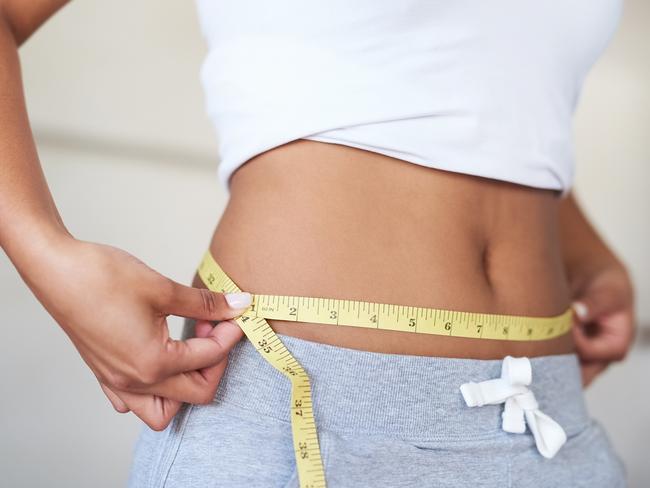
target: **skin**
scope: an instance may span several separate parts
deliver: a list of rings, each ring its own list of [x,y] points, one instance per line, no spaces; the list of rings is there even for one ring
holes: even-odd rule
[[[557,314],[579,299],[588,310],[571,333],[550,341],[521,343],[436,337],[270,321],[276,331],[316,341],[373,351],[463,357],[494,358],[509,354],[531,356],[576,351],[581,359],[586,383],[613,361],[623,359],[634,337],[633,293],[627,271],[592,228],[572,198],[560,200],[554,192],[429,169],[358,149],[300,140],[262,154],[242,166],[232,178],[230,202],[215,231],[210,248],[220,264],[243,289],[253,292],[339,297],[486,312],[543,315]],[[0,244],[30,289],[72,341],[118,412],[132,411],[156,431],[166,427],[182,402],[210,403],[225,368],[227,353],[244,335],[232,321],[241,311],[230,307],[222,294],[208,292],[196,276],[191,288],[164,277],[133,256],[114,247],[77,239],[66,229],[48,187],[39,162],[25,108],[17,49],[42,23],[67,2],[58,0],[0,0]],[[170,339],[165,318],[171,314],[197,319],[196,336],[183,342]]]
[[[244,164],[231,178],[231,197],[210,244],[212,254],[239,286],[252,292],[345,298],[457,310],[537,316],[561,314],[575,299],[589,300],[590,284],[600,275],[605,296],[632,297],[628,279],[616,282],[603,273],[628,275],[583,217],[572,196],[562,200],[557,193],[476,177],[426,168],[375,153],[338,145],[298,140],[267,152]],[[374,352],[486,359],[503,358],[506,354],[533,356],[573,352],[579,345],[588,360],[594,337],[567,335],[555,339],[535,342],[500,341],[411,334],[399,332],[268,320],[276,331],[308,340]],[[628,348],[633,335],[632,299],[620,302],[628,317],[619,327]],[[192,286],[204,286],[196,276]]]
[[[626,267],[601,238],[580,209],[573,195],[561,203],[559,215],[560,236],[570,292],[576,311],[576,326],[571,330],[581,363],[584,384],[588,385],[613,362],[624,360],[636,336],[635,296],[632,283]]]

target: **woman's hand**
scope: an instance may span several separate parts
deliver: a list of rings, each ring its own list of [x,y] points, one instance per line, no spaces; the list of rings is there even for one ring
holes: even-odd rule
[[[117,412],[124,413],[131,411],[148,424],[153,430],[161,430],[165,428],[179,409],[182,402],[150,394],[139,394],[110,388],[100,382],[101,388]],[[206,391],[216,391],[225,370],[227,363],[227,358],[215,365],[185,374],[197,375],[197,381],[204,381]],[[240,337],[241,328],[233,322],[222,322],[215,327],[208,321],[197,321],[195,327],[195,337],[205,337],[218,338],[223,335],[225,327],[233,327],[232,333]]]
[[[572,329],[577,351],[581,364],[583,383],[587,387],[596,376],[606,369],[612,362],[624,359],[633,343],[635,335],[635,321],[633,288],[627,272],[624,267],[616,262],[592,274],[583,283],[580,289],[576,291],[573,306],[578,323]]]
[[[596,231],[580,208],[573,194],[570,194],[559,203],[559,224],[560,238],[566,272],[577,320],[572,330],[582,368],[583,384],[587,385],[612,362],[623,359],[629,350],[634,339],[635,325],[633,287],[626,268]]]
[[[162,276],[129,254],[110,246],[75,240],[66,229],[50,192],[38,158],[26,110],[17,49],[42,23],[64,4],[67,0],[0,0],[0,136],[0,245],[34,294],[66,332],[109,396],[122,410],[128,404],[153,428],[162,428],[168,423],[169,413],[182,401],[198,403],[211,401],[216,385],[216,375],[210,380],[200,373],[221,367],[228,352],[243,335],[234,324],[217,327],[209,336],[180,341],[169,339],[166,317],[171,314],[210,321],[232,318],[242,312],[229,307],[223,295],[181,285]],[[245,309],[250,295],[244,294],[230,304]]]
[[[111,246],[66,238],[42,251],[31,272],[22,276],[39,300],[68,335],[118,411],[132,410],[153,429],[161,430],[168,424],[182,402],[209,403],[213,397],[224,369],[228,352],[243,336],[241,329],[228,319],[238,316],[249,306],[251,297],[248,293],[222,294],[199,288],[184,286],[161,275],[127,252]],[[182,341],[170,339],[166,318],[170,314],[197,319],[197,337]],[[210,321],[223,321],[218,327],[212,329]]]

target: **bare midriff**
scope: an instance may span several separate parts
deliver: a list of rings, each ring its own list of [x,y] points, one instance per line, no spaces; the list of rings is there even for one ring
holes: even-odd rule
[[[261,154],[241,166],[231,177],[229,202],[211,240],[210,249],[217,262],[241,289],[252,293],[324,297],[477,312],[549,317],[564,312],[570,303],[558,232],[558,198],[556,192],[467,175],[428,168],[372,152],[335,144],[298,140]],[[522,342],[461,338],[329,325],[268,320],[275,332],[316,342],[375,352],[484,359],[501,358],[508,354],[534,356],[573,352],[573,344],[570,333],[551,340]],[[193,286],[205,286],[196,275]]]

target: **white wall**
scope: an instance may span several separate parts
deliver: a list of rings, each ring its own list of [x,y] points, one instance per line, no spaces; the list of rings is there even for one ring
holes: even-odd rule
[[[203,116],[203,98],[198,77],[198,70],[204,54],[204,45],[198,28],[193,2],[160,2],[153,0],[128,1],[124,0],[87,0],[71,2],[22,48],[22,59],[32,121],[39,133],[70,136],[149,148],[167,148],[211,158],[216,147],[211,127]]]
[[[643,325],[650,325],[650,126],[650,32],[647,25],[650,20],[650,3],[646,0],[625,0],[623,21],[612,43],[587,78],[576,118],[576,152],[578,161],[576,189],[593,221],[629,265],[637,286],[639,312]]]
[[[189,282],[224,205],[225,196],[217,185],[214,135],[203,113],[198,71],[204,50],[192,2],[140,2],[86,0],[71,3],[21,49],[29,108],[48,180],[69,229],[80,238],[114,244],[131,252],[156,269],[178,281]],[[5,334],[0,346],[0,485],[16,487],[114,487],[124,485],[130,450],[140,422],[133,415],[120,416],[113,411],[70,342],[24,286],[4,255],[0,255],[0,309],[4,312]],[[588,78],[576,121],[577,154],[579,159],[577,190],[594,222],[629,264],[636,279],[640,314],[650,324],[650,239],[649,198],[645,186],[650,180],[650,62],[650,4],[644,0],[627,0],[623,23],[611,46]],[[628,464],[633,487],[647,486],[650,476],[646,453],[650,430],[650,403],[644,373],[650,372],[650,351],[639,343],[626,363],[613,367],[587,392],[591,413],[607,426],[610,436]],[[181,321],[173,320],[173,329],[177,333]]]

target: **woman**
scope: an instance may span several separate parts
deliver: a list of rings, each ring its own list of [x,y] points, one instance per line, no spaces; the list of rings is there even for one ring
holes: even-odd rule
[[[317,4],[200,1],[199,14],[210,49],[201,73],[207,105],[219,132],[221,148],[219,179],[231,195],[208,249],[240,289],[261,293],[338,298],[483,313],[545,317],[559,315],[574,302],[578,318],[571,333],[540,341],[485,340],[268,320],[313,380],[314,417],[328,486],[625,486],[624,468],[601,428],[585,411],[581,380],[587,384],[612,361],[623,359],[633,338],[632,290],[626,269],[590,226],[570,193],[573,171],[570,124],[581,81],[613,32],[620,7],[618,1],[566,3],[370,1]],[[233,320],[250,306],[250,293],[222,294],[210,291],[197,275],[191,288],[167,279],[120,249],[73,238],[58,214],[39,165],[24,106],[16,49],[64,0],[1,0],[0,49],[2,53],[0,154],[4,155],[0,192],[1,244],[27,284],[72,340],[117,411],[132,411],[147,424],[136,447],[130,486],[307,486],[297,477],[288,412],[289,384],[267,365]],[[529,388],[537,403],[526,414],[557,427],[561,440],[548,451],[530,419],[525,433],[506,432],[500,403],[472,408],[471,386],[497,378],[510,355],[533,370]],[[184,341],[170,340],[164,319],[170,314],[187,317]],[[90,289],[98,299],[79,302]]]

